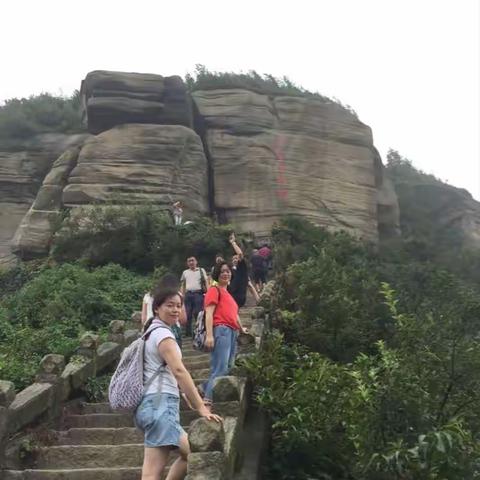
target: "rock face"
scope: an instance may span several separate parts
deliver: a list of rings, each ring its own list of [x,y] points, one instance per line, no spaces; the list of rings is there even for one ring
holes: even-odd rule
[[[47,135],[36,137],[12,151],[0,153],[0,183],[1,201],[0,258],[11,258],[9,244],[15,231],[12,247],[19,256],[27,258],[48,253],[54,227],[61,219],[61,209],[108,202],[119,204],[153,203],[166,208],[176,200],[181,200],[189,213],[216,214],[220,221],[233,223],[238,229],[252,231],[261,237],[267,235],[273,223],[285,214],[296,214],[331,229],[344,229],[367,240],[378,241],[378,235],[398,235],[398,206],[394,190],[385,175],[381,160],[373,144],[370,128],[359,121],[354,114],[337,104],[321,97],[301,97],[262,94],[240,89],[195,91],[191,96],[180,77],[101,71],[88,73],[82,84],[82,98],[89,131],[97,135]]]
[[[9,264],[14,259],[11,249],[11,241],[20,223],[34,201],[40,186],[45,176],[50,170],[56,159],[67,149],[72,146],[81,144],[85,139],[87,135],[41,134],[28,139],[11,142],[7,145],[0,145],[0,266]]]
[[[77,164],[69,176],[68,183],[63,192],[63,203],[67,206],[83,205],[98,202],[113,201],[120,204],[143,203],[154,203],[170,207],[173,200],[182,199],[189,210],[204,213],[208,211],[207,194],[207,164],[200,138],[190,129],[180,126],[129,124],[116,127],[88,140],[80,151]]]
[[[81,92],[88,128],[91,133],[97,134],[118,125],[130,123],[165,124],[192,126],[192,116],[191,101],[183,81],[179,76],[163,77],[159,75],[101,71],[93,71],[88,74],[82,83]]]
[[[193,97],[205,130],[205,141],[212,165],[215,203],[222,219],[236,224],[238,228],[264,235],[281,215],[292,214],[303,216],[318,224],[335,229],[344,229],[370,240],[377,240],[377,188],[375,176],[375,155],[370,128],[337,104],[314,98],[277,96],[271,97],[243,90],[194,91]]]
[[[374,164],[375,166],[375,180],[377,192],[377,216],[379,240],[386,240],[401,236],[400,221],[400,210],[395,188],[390,178],[389,178],[383,165],[379,153],[375,150]]]
[[[32,206],[24,217],[13,241],[15,252],[24,259],[48,253],[54,228],[61,216],[61,208],[109,202],[119,204],[152,203],[168,208],[173,200],[182,199],[189,212],[206,213],[208,209],[207,180],[207,163],[200,138],[190,128],[174,125],[158,125],[128,124],[115,127],[99,135],[88,138],[81,147],[71,148],[59,157],[46,177]]]
[[[402,217],[402,223],[406,231],[412,230],[420,222],[431,230],[434,238],[439,242],[443,242],[447,245],[477,249],[480,247],[480,203],[474,200],[468,191],[439,182],[433,182],[417,183],[397,185],[396,189],[399,197],[400,206],[404,205]]]
[[[22,258],[30,258],[48,254],[52,235],[56,225],[61,220],[62,194],[70,173],[77,163],[78,155],[81,147],[77,146],[66,150],[55,162],[51,170],[45,178],[34,202],[22,220],[16,232],[12,242],[13,251]]]

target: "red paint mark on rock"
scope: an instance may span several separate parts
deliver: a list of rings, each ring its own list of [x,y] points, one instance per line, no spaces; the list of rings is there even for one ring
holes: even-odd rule
[[[277,197],[281,200],[286,201],[288,197],[287,181],[285,173],[286,169],[284,150],[287,140],[285,135],[279,135],[275,137],[273,148],[274,153],[277,160],[277,180],[276,191]]]

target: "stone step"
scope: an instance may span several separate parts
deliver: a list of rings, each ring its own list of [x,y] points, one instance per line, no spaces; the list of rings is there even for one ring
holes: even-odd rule
[[[122,412],[116,412],[112,410],[109,403],[83,403],[81,406],[81,410],[80,415],[99,414],[117,414]],[[190,410],[184,402],[182,397],[180,400],[180,405],[181,415],[186,411]]]
[[[197,350],[193,350],[182,348],[182,355],[183,359],[188,358],[200,358],[205,355],[211,355],[208,353],[204,353]]]
[[[109,403],[108,402],[100,403],[89,403],[85,402],[81,404],[81,414],[85,415],[86,414],[94,414],[111,413],[115,413],[111,408]]]
[[[3,475],[2,480],[139,480],[141,477],[141,467],[128,467],[126,468],[93,468],[71,469],[42,470],[38,469],[34,470],[15,471],[9,470],[2,472]],[[169,467],[167,466],[162,477],[162,480],[166,477]]]
[[[124,427],[122,428],[72,428],[68,430],[52,432],[56,439],[55,445],[114,445],[144,443],[144,434],[138,429],[134,427]],[[182,427],[188,432],[189,426]],[[194,418],[193,412],[190,416]]]
[[[69,469],[84,468],[112,468],[113,465],[117,468],[141,467],[143,463],[144,448],[143,443],[133,443],[135,444],[113,445],[63,445],[51,447],[43,447],[39,449],[36,458],[36,467],[39,469],[60,469],[65,468]],[[173,451],[170,455],[168,464],[171,465],[178,456],[178,451]]]
[[[194,370],[197,369],[206,369],[210,367],[210,354],[205,354],[198,358],[192,357],[188,357],[183,359],[183,362],[185,366],[190,373]]]
[[[111,413],[94,413],[96,414],[70,415],[66,416],[64,420],[64,425],[66,430],[73,428],[81,428],[85,429],[92,428],[117,428],[134,427],[133,414]],[[192,420],[198,416],[197,412],[192,410],[185,410],[180,413],[181,424],[185,427],[189,425]]]
[[[200,369],[192,370],[190,373],[194,381],[198,379],[208,379],[210,371],[210,368],[204,368]]]
[[[68,430],[59,432],[55,432],[57,438],[56,445],[108,445],[131,444],[142,443],[144,439],[143,433],[135,427],[124,427],[122,428],[72,428]]]
[[[136,444],[110,445],[75,445],[43,447],[39,448],[36,457],[36,467],[39,469],[64,469],[87,468],[112,468],[113,465],[118,468],[131,467],[139,467],[143,464],[144,446],[141,442]]]

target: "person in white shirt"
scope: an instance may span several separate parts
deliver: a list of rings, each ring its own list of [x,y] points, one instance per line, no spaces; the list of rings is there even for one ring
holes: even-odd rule
[[[182,224],[182,220],[183,210],[182,205],[180,201],[176,201],[178,202],[173,203],[173,209],[174,225],[177,226]]]
[[[187,257],[187,263],[188,269],[183,271],[180,281],[181,283],[181,292],[184,297],[186,313],[187,317],[186,322],[186,336],[193,336],[193,323],[199,313],[203,308],[204,294],[207,288],[207,276],[205,270],[198,266],[197,259],[193,256]]]
[[[150,318],[153,318],[153,308],[152,310],[153,297],[151,293],[151,291],[145,293],[142,303],[141,320],[142,327]]]

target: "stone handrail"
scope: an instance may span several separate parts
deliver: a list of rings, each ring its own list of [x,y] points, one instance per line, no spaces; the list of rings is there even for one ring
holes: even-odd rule
[[[124,348],[138,337],[138,330],[125,330],[125,321],[115,320],[109,324],[109,334],[106,342],[99,343],[99,336],[91,332],[86,332],[80,339],[76,353],[66,365],[64,355],[48,354],[42,359],[34,383],[16,394],[13,383],[8,381],[0,380],[0,468],[5,467],[5,453],[8,439],[30,425],[37,424],[42,421],[54,421],[61,417],[65,403],[72,398],[75,393],[81,390],[89,378],[96,376],[115,364],[118,360]]]

